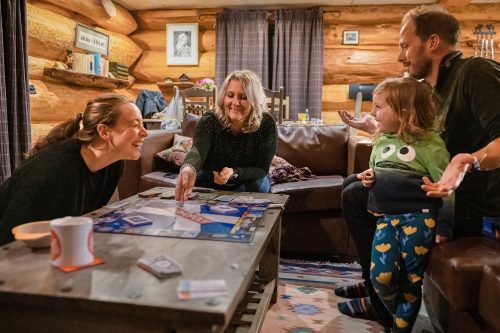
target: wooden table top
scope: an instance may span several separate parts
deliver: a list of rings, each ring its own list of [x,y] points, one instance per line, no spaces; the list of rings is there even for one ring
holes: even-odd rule
[[[50,249],[31,249],[17,241],[0,248],[0,303],[10,303],[45,306],[50,306],[55,309],[70,306],[76,311],[94,309],[103,313],[119,313],[130,311],[142,318],[157,318],[181,325],[188,324],[195,319],[197,324],[226,325],[254,275],[256,266],[278,224],[278,219],[281,213],[280,209],[275,208],[268,210],[251,243],[243,243],[186,239],[120,234],[94,233],[94,255],[104,260],[105,264],[69,273],[65,273],[50,265]],[[177,300],[176,289],[180,279],[226,279],[228,296],[215,298],[211,301],[206,299],[183,301]],[[139,258],[166,254],[181,263],[184,269],[182,274],[160,280],[136,265]],[[284,195],[251,193],[255,197],[265,197],[276,203],[286,204],[288,196]],[[93,213],[101,214],[109,210],[103,208]],[[136,200],[133,197],[125,200]]]

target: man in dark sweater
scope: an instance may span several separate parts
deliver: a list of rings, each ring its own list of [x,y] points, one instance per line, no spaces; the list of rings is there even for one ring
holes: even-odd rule
[[[472,155],[471,160],[481,161],[488,147],[497,146],[500,140],[500,114],[497,103],[500,89],[500,64],[490,60],[479,58],[464,59],[461,52],[457,50],[460,32],[460,26],[455,17],[437,6],[423,6],[409,11],[403,19],[400,35],[400,52],[398,59],[413,78],[423,79],[432,86],[437,96],[438,124],[443,139],[452,157],[460,152]],[[371,246],[375,229],[376,219],[366,211],[368,192],[354,175],[345,179],[342,197],[343,213],[357,247],[365,281],[357,285],[336,289],[336,295],[355,299],[342,303],[343,313],[351,316],[386,321],[390,318],[385,308],[377,297],[369,280]],[[483,216],[500,216],[500,169],[490,171],[472,172],[466,176],[456,192],[455,222],[454,237],[472,236],[481,234],[481,220]],[[366,118],[360,121],[351,117],[344,112],[340,112],[342,119],[351,126],[372,132],[375,126],[372,119]],[[437,237],[436,242],[444,241]]]

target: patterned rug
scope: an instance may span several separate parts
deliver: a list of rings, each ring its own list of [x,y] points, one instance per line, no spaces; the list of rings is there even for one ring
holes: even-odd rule
[[[278,302],[270,307],[265,319],[261,333],[360,333],[368,332],[375,333],[384,332],[383,327],[375,322],[352,318],[340,314],[337,308],[337,302],[345,300],[336,296],[332,291],[337,287],[352,284],[361,280],[361,269],[358,264],[316,263],[288,260],[282,260],[280,266],[280,280],[278,290]]]

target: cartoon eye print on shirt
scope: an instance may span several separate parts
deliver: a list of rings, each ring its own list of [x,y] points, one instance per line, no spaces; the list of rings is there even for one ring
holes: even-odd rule
[[[381,156],[383,159],[387,159],[397,151],[396,157],[400,160],[406,162],[410,162],[414,160],[416,156],[416,154],[415,149],[411,146],[407,145],[403,146],[398,149],[396,147],[394,144],[390,144],[383,148],[381,152]]]
[[[394,153],[396,149],[396,146],[392,144],[390,144],[382,149],[381,156],[384,159],[386,159]]]
[[[397,153],[397,157],[401,160],[406,162],[410,162],[414,160],[416,156],[416,154],[415,149],[411,146],[404,146],[400,148]]]

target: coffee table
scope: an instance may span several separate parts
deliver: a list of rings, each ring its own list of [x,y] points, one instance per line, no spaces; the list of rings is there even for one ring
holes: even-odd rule
[[[242,243],[116,234],[94,233],[94,256],[104,259],[105,264],[69,273],[65,273],[50,265],[50,249],[31,249],[17,241],[0,248],[0,332],[7,332],[157,332],[259,332],[269,302],[276,302],[280,247],[280,226],[282,209],[271,208],[258,228],[251,243]],[[225,279],[228,291],[227,296],[205,299],[182,301],[177,299],[176,290],[180,279]],[[184,268],[183,274],[160,280],[137,266],[137,259],[153,255],[166,254],[180,262]],[[286,205],[288,195],[250,193],[257,198],[266,198],[275,203]],[[96,216],[105,213],[109,209],[104,208],[87,215]],[[138,200],[135,196],[125,200]]]

